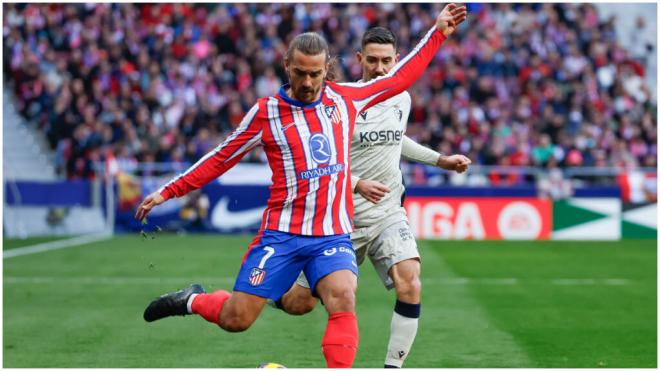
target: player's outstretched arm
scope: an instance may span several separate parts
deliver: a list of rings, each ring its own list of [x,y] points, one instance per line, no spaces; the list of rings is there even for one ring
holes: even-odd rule
[[[445,170],[454,171],[461,173],[467,170],[471,163],[470,159],[463,155],[451,155],[449,156],[441,154],[431,149],[417,143],[405,135],[402,141],[402,157],[407,159],[413,161],[439,167]]]
[[[467,157],[460,154],[445,156],[447,155],[441,155],[437,162],[437,166],[445,170],[454,171],[458,173],[462,173],[466,171],[471,163],[471,160]]]
[[[343,83],[337,85],[341,95],[351,100],[354,105],[356,115],[372,106],[404,91],[414,84],[421,76],[446,38],[454,32],[457,28],[467,18],[467,8],[452,3],[446,6],[438,16],[435,24],[410,53],[403,58],[392,68],[388,74],[367,82]]]
[[[435,27],[447,37],[451,35],[457,28],[467,17],[467,9],[465,5],[459,6],[453,3],[446,5],[436,19]]]
[[[141,220],[156,206],[173,197],[180,197],[192,191],[200,188],[220,176],[232,167],[253,148],[261,142],[263,119],[259,114],[259,103],[256,103],[246,115],[238,127],[224,142],[208,153],[182,174],[173,179],[160,189],[146,197],[137,210],[135,218]]]

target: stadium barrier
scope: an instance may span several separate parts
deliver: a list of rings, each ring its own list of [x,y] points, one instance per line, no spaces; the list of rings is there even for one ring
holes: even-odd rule
[[[606,174],[614,184],[586,186],[583,182],[573,180],[569,196],[556,199],[542,187],[543,183],[502,186],[455,186],[448,184],[437,187],[411,185],[407,187],[405,206],[414,232],[419,238],[432,239],[517,239],[527,240],[550,239],[589,240],[617,240],[623,238],[656,238],[657,231],[655,212],[657,203],[638,199],[630,203],[630,188],[624,195],[623,188],[616,180],[620,175],[609,170]],[[243,169],[240,165],[221,178],[189,196],[171,201],[151,214],[147,226],[134,220],[132,203],[140,200],[133,192],[119,190],[118,200],[125,199],[126,210],[117,210],[117,229],[125,231],[150,230],[154,229],[212,231],[223,233],[256,233],[268,198],[269,171],[261,165],[249,164]],[[146,195],[165,183],[169,176],[145,178],[141,187]],[[573,172],[580,177],[603,175],[602,169]],[[492,171],[495,169],[482,167],[481,170]]]
[[[15,181],[5,180],[4,186],[3,228],[4,236],[10,238],[23,238],[35,236],[72,236],[103,233],[111,233],[113,229],[114,207],[108,208],[104,204],[114,205],[114,193],[102,189],[103,183],[99,181],[91,181],[87,180],[43,182],[27,181]]]
[[[609,170],[605,175],[611,180],[604,185],[585,185],[583,179],[596,173],[593,169],[580,172],[573,169],[578,179],[570,179],[570,191],[566,194],[547,192],[541,179],[535,183],[525,182],[516,185],[482,186],[455,185],[457,180],[450,180],[441,186],[407,185],[405,205],[413,231],[419,239],[496,239],[530,240],[545,239],[582,240],[613,240],[633,238],[657,238],[656,196],[650,184],[655,184],[655,172],[619,174]],[[169,180],[172,175],[185,169],[186,164],[155,164],[137,165],[130,172],[117,169],[111,174],[101,165],[96,180],[64,181],[53,183],[5,182],[5,236],[12,237],[65,234],[76,235],[110,230],[121,233],[150,232],[159,230],[228,233],[256,233],[269,195],[270,173],[268,167],[260,164],[240,164],[218,180],[182,198],[172,200],[154,209],[145,224],[134,219],[135,208],[143,198]],[[521,175],[521,169],[474,167],[474,176],[500,171],[514,171]]]

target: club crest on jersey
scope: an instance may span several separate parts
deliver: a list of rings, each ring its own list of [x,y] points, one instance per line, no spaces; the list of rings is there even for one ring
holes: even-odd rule
[[[260,285],[263,281],[265,277],[266,272],[264,270],[257,268],[253,268],[250,273],[249,277],[249,281],[252,286],[256,286]]]
[[[313,160],[318,164],[324,164],[330,161],[331,155],[330,147],[329,142],[326,136],[322,133],[314,133],[309,139],[309,147],[310,147]]]
[[[402,110],[397,107],[395,107],[395,114],[398,118],[399,121],[401,121],[402,117]]]
[[[362,112],[361,111],[359,115],[363,118],[361,119],[366,120],[367,116],[367,111],[362,111],[364,112]]]
[[[341,116],[339,111],[336,106],[337,105],[333,105],[331,106],[325,106],[325,113],[328,118],[330,118],[332,123],[335,124],[339,124],[341,121]]]

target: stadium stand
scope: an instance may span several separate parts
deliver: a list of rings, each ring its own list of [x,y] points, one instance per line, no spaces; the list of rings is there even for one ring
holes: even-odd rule
[[[4,14],[4,70],[13,91],[18,112],[47,136],[58,175],[71,179],[93,178],[92,162],[112,157],[125,167],[138,162],[193,162],[223,139],[235,127],[256,97],[273,94],[286,78],[279,63],[288,41],[299,32],[314,30],[325,35],[340,63],[340,79],[355,80],[361,73],[354,57],[362,32],[373,25],[387,26],[399,37],[399,51],[405,54],[431,23],[437,4],[314,4],[273,4],[123,4],[6,4]],[[465,153],[477,164],[489,165],[555,167],[656,167],[657,147],[656,100],[646,81],[650,73],[644,48],[629,50],[617,40],[613,18],[602,19],[593,4],[472,4],[470,26],[448,41],[427,73],[410,91],[414,101],[407,135],[444,153]],[[244,161],[263,162],[263,153],[254,150]]]

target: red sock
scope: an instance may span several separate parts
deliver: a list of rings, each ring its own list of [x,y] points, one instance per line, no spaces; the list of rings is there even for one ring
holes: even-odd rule
[[[208,293],[198,294],[194,299],[191,306],[192,312],[201,316],[208,321],[219,325],[220,315],[223,306],[226,301],[231,295],[229,292],[223,290],[219,290],[209,294]]]
[[[332,313],[328,318],[328,322],[322,342],[322,348],[327,364],[327,368],[348,368],[352,366],[356,355],[359,338],[359,332],[357,324],[357,319],[354,313],[348,312]]]

